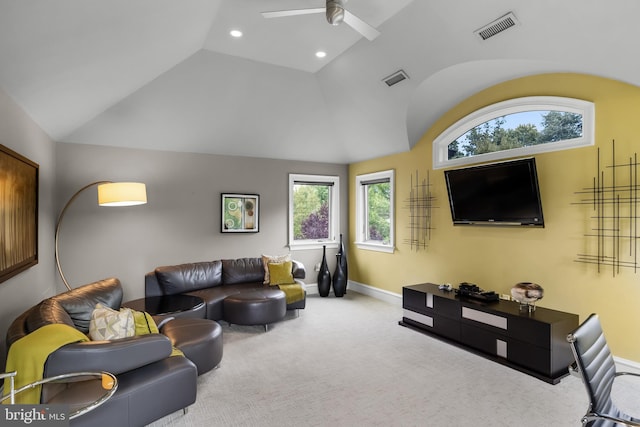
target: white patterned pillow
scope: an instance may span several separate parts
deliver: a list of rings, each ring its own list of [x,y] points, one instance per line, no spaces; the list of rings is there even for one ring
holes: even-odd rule
[[[133,313],[129,308],[123,308],[119,311],[104,306],[98,303],[92,313],[89,328],[89,335],[92,340],[112,340],[135,336],[135,323]]]

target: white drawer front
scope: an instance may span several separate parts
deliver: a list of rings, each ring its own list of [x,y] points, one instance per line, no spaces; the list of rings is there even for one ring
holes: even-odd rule
[[[503,329],[507,330],[507,318],[487,313],[477,310],[466,307],[462,307],[462,317],[468,319]]]
[[[496,339],[496,354],[501,357],[505,358],[509,357],[507,355],[507,342],[504,341],[499,339]]]

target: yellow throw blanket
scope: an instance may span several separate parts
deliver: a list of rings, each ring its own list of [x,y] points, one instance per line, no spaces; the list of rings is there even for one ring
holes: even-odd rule
[[[21,338],[12,344],[8,353],[5,372],[17,371],[15,379],[15,390],[43,378],[44,365],[49,355],[56,350],[64,345],[76,342],[89,341],[87,336],[73,327],[63,324],[48,324]],[[40,404],[41,385],[27,390],[15,396],[15,404]],[[9,394],[10,388],[9,379],[5,379],[4,394]],[[2,403],[10,403],[8,399]]]
[[[281,284],[277,285],[280,289],[285,292],[286,298],[286,303],[289,304],[299,301],[303,300],[305,295],[302,286],[298,284]]]
[[[154,320],[150,314],[146,312],[132,310],[134,316],[135,330],[136,335],[142,335],[155,333],[159,333],[158,328]],[[184,356],[183,352],[177,348],[173,346],[170,356]]]

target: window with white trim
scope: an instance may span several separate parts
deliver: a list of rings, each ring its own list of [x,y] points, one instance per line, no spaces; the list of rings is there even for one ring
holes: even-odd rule
[[[574,148],[594,145],[595,108],[592,102],[572,98],[558,97],[525,97],[512,99],[485,107],[461,119],[438,136],[433,143],[433,165],[434,169],[456,166]]]
[[[362,249],[372,250],[393,253],[395,246],[394,230],[395,226],[394,217],[394,190],[394,170],[389,170],[356,176],[356,246]]]
[[[340,230],[339,177],[335,176],[289,174],[289,248],[294,249],[309,249],[320,248],[324,245],[334,248],[338,246]]]

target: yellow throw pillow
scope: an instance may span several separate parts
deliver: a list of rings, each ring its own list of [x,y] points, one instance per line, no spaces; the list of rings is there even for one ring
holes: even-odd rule
[[[289,261],[291,261],[291,257],[290,254],[276,256],[264,255],[263,253],[262,258],[263,266],[265,273],[263,284],[268,285],[270,284],[270,274],[268,266],[269,263],[279,263]]]
[[[135,324],[135,336],[156,333],[160,333],[157,325],[152,317],[149,313],[141,311],[131,310],[133,313]],[[174,346],[172,346],[172,351],[170,356],[184,356],[184,354],[181,350]]]
[[[134,318],[135,328],[135,335],[141,335],[155,333],[159,333],[158,328],[153,318],[147,312],[139,311],[132,310]]]
[[[92,340],[112,340],[135,336],[135,326],[134,317],[131,309],[123,308],[119,311],[110,308],[98,303],[92,313],[89,328],[89,335]]]
[[[268,267],[270,278],[270,285],[274,285],[289,284],[295,283],[292,273],[292,261],[284,261],[286,262],[270,263],[269,262]]]

